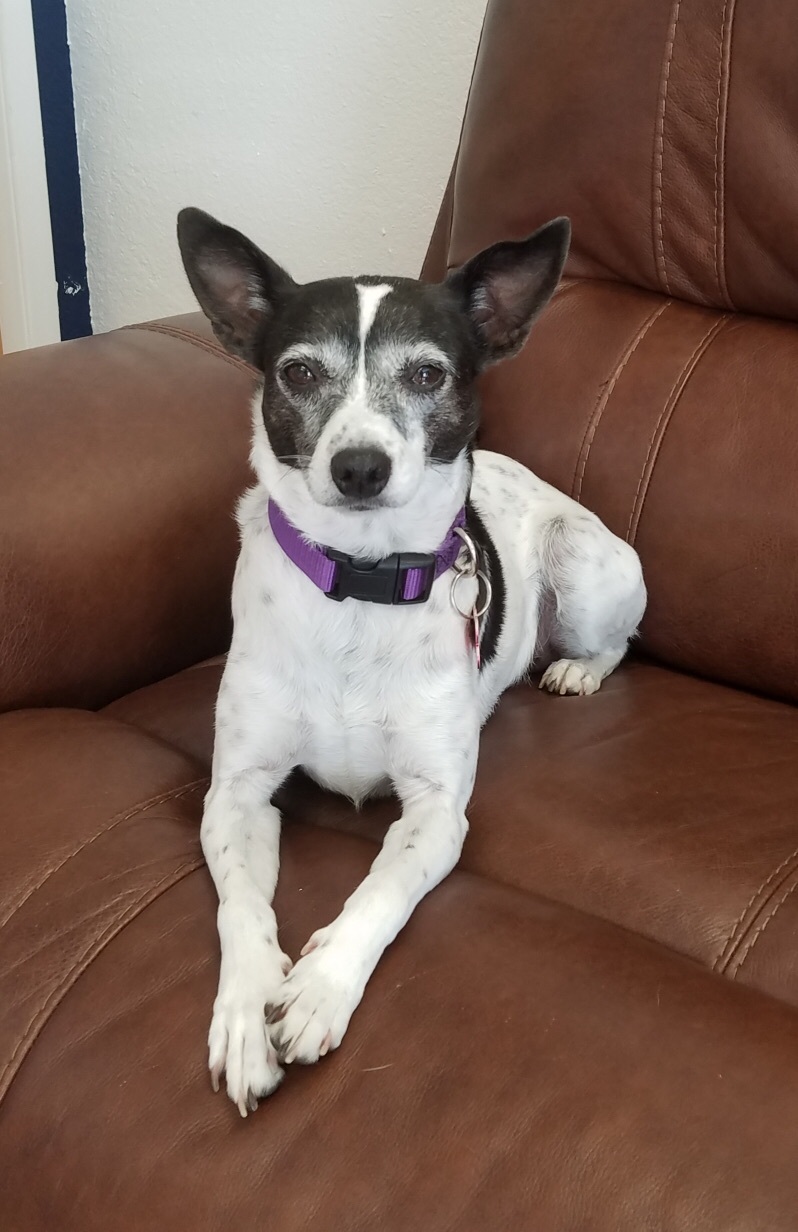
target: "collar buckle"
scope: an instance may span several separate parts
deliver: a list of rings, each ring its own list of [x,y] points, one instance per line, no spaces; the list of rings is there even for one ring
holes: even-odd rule
[[[429,597],[435,577],[436,556],[428,553],[397,553],[375,562],[358,560],[328,547],[325,555],[338,566],[333,586],[326,594],[337,602],[348,598],[388,605],[407,605],[425,602]],[[412,587],[412,597],[405,597],[406,584],[410,570],[419,571],[414,577],[417,584]]]

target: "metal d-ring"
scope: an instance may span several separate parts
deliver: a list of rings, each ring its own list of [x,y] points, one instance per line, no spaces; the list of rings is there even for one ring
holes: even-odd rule
[[[458,576],[467,577],[472,577],[477,575],[478,571],[478,555],[476,546],[474,541],[470,534],[462,527],[453,527],[454,533],[458,535],[462,541],[468,553],[469,559],[466,565],[460,564],[459,560],[454,563],[454,567],[457,572]]]
[[[492,601],[492,585],[486,574],[482,570],[477,570],[473,573],[469,572],[457,572],[452,582],[450,594],[451,603],[455,610],[465,619],[480,619],[487,611]],[[459,605],[456,597],[457,585],[462,579],[476,577],[477,581],[481,580],[485,588],[485,598],[483,604],[480,608],[474,607],[469,611],[464,611]]]

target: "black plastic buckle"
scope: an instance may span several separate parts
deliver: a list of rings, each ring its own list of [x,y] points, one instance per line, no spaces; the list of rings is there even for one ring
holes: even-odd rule
[[[435,556],[431,554],[411,553],[397,553],[376,562],[360,561],[332,549],[327,549],[326,556],[339,565],[333,590],[326,592],[329,597],[339,601],[349,597],[365,601],[390,605],[407,605],[425,602],[429,597],[435,577]],[[425,571],[422,590],[414,599],[403,598],[405,579],[410,569],[421,569]]]

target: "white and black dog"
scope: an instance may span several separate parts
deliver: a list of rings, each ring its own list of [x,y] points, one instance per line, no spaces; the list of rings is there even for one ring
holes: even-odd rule
[[[201,829],[203,850],[218,892],[221,969],[209,1037],[209,1063],[215,1089],[224,1070],[228,1093],[243,1115],[280,1083],[283,1063],[315,1061],[340,1044],[373,969],[423,896],[453,870],[464,844],[481,727],[503,692],[532,668],[545,622],[550,653],[541,685],[556,693],[591,694],[620,662],[643,614],[646,596],[637,554],[589,512],[509,458],[472,449],[479,415],[476,378],[486,366],[517,352],[558,283],[571,234],[567,219],[555,219],[525,241],[494,244],[436,286],[402,278],[337,278],[300,285],[245,237],[194,208],[179,214],[178,239],[189,282],[222,344],[262,373],[254,408],[253,465],[257,482],[239,504],[241,548],[233,590],[234,635],[218,698],[212,778]],[[272,901],[278,872],[280,816],[271,799],[295,766],[356,802],[393,788],[402,806],[365,880],[348,899],[337,919],[310,937],[295,965],[280,949]]]

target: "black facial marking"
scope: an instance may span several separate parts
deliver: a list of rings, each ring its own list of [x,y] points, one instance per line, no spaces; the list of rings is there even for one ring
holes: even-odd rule
[[[480,515],[469,499],[466,505],[466,528],[476,544],[480,558],[479,566],[489,579],[492,589],[492,601],[481,623],[480,648],[481,669],[485,667],[495,656],[497,645],[503,626],[505,610],[505,585],[501,561],[493,541]],[[480,603],[484,597],[480,594]]]
[[[393,289],[380,303],[367,340],[367,352],[375,357],[374,366],[368,366],[371,377],[379,356],[393,352],[400,355],[404,346],[414,355],[414,367],[425,361],[435,365],[436,352],[446,357],[452,373],[447,380],[435,388],[427,389],[402,379],[405,374],[399,372],[390,392],[401,427],[400,407],[408,417],[422,416],[430,462],[450,463],[472,442],[478,425],[479,405],[475,387],[478,353],[473,334],[460,299],[447,284],[427,285],[408,279],[385,279]]]
[[[479,423],[479,404],[475,391],[470,391],[470,396],[463,390],[463,395],[453,404],[431,417],[428,430],[428,456],[433,463],[449,463],[454,461],[465,448],[471,445],[475,437]]]
[[[339,278],[297,286],[284,301],[282,310],[262,339],[257,363],[265,375],[262,406],[263,421],[272,449],[279,460],[290,467],[301,468],[307,465],[324,427],[342,401],[346,389],[340,380],[329,380],[297,388],[280,376],[280,358],[290,348],[307,348],[310,358],[323,351],[326,344],[332,345],[345,359],[345,382],[350,380],[356,368],[359,354],[359,307],[356,287],[353,279]]]
[[[472,331],[458,296],[446,285],[425,285],[412,279],[367,277],[334,279],[293,287],[259,343],[258,365],[264,373],[263,420],[274,454],[287,465],[296,468],[306,466],[324,428],[348,393],[358,365],[360,349],[360,304],[357,286],[387,285],[392,289],[379,302],[367,338],[365,359],[370,411],[390,417],[397,428],[406,435],[420,418],[425,432],[427,457],[434,463],[450,463],[472,442],[478,424],[479,406],[475,388],[477,353]],[[343,361],[343,370],[329,379],[297,387],[280,375],[280,357],[287,352],[301,362],[301,351],[307,348],[308,358],[317,360],[328,349]],[[452,375],[432,390],[404,381],[404,366],[393,372],[390,363],[408,353],[417,366],[426,359],[433,364],[438,352],[446,357]]]

